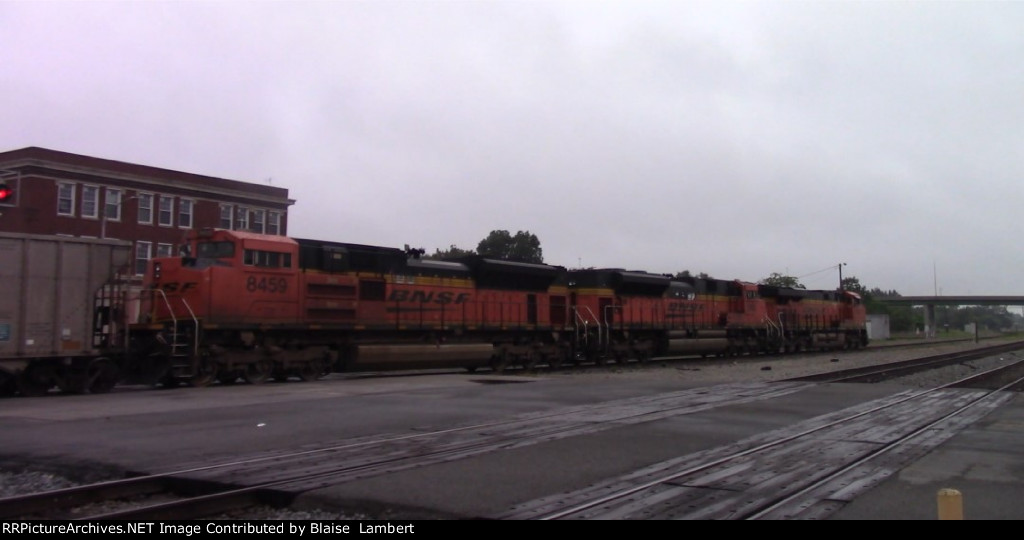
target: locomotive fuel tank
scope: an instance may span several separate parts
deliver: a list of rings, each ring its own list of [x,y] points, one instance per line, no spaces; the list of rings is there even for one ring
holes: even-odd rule
[[[344,371],[402,369],[433,368],[461,368],[472,369],[488,366],[495,351],[491,343],[479,343],[451,344],[443,343],[441,344],[365,344],[354,347],[353,355],[346,361],[344,367]]]

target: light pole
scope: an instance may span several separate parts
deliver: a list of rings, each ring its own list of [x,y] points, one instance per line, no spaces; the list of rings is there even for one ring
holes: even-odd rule
[[[102,214],[101,219],[101,229],[100,238],[105,240],[106,236],[107,212],[107,205],[105,202],[101,207]],[[139,195],[135,195],[121,198],[115,203],[112,204],[118,208],[118,214],[120,218],[123,214],[121,208],[124,203],[130,200],[137,199]]]
[[[843,290],[842,271],[842,267],[846,265],[848,263],[842,262],[837,265],[838,266],[839,274],[839,290],[841,291]]]

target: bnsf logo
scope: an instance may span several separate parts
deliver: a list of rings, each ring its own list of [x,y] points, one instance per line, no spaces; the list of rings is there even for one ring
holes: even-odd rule
[[[468,300],[470,295],[467,293],[440,292],[436,293],[427,291],[417,290],[393,290],[387,301],[396,302],[422,303],[451,304],[459,304],[464,303]]]
[[[703,310],[704,306],[701,304],[694,304],[679,302],[670,302],[667,307],[669,312],[691,312]]]

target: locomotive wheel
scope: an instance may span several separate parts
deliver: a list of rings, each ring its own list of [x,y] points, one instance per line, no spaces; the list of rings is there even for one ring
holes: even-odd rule
[[[508,363],[508,353],[503,350],[491,357],[490,366],[492,370],[496,373],[503,373]]]
[[[540,354],[532,351],[528,352],[522,356],[523,364],[523,368],[526,370],[533,370],[536,366],[540,357]]]
[[[562,348],[554,354],[547,357],[547,362],[550,369],[559,369],[567,361],[571,354],[571,349],[567,348]]]
[[[274,367],[272,361],[268,359],[261,359],[248,366],[244,375],[245,380],[251,384],[261,384],[267,381],[273,372]]]
[[[46,395],[53,384],[48,368],[37,366],[30,366],[20,373],[17,379],[17,384],[18,392],[23,396],[30,397],[34,397]]]
[[[120,378],[118,366],[111,360],[107,358],[96,358],[89,363],[86,384],[86,390],[91,393],[96,394],[108,393],[115,387]]]
[[[218,366],[211,358],[205,357],[200,360],[198,368],[196,372],[189,381],[189,384],[195,387],[203,387],[208,386],[217,380],[218,370]]]
[[[239,377],[238,372],[234,371],[230,371],[226,372],[219,372],[216,379],[218,383],[224,385],[234,385],[237,381]]]

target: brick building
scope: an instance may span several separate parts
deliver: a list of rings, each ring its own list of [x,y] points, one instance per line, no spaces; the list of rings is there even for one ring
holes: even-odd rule
[[[0,232],[120,239],[133,243],[134,272],[141,275],[150,257],[175,254],[189,229],[222,228],[286,235],[288,207],[295,202],[288,198],[288,189],[206,176],[34,147],[0,152],[0,182],[5,182],[13,191],[0,205]]]

